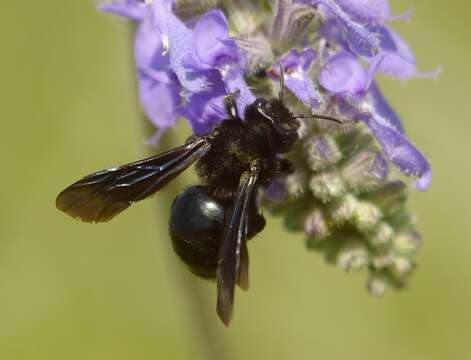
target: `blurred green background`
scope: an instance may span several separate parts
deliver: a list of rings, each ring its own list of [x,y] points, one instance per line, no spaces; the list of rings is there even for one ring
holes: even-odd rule
[[[319,255],[305,250],[302,237],[287,234],[277,219],[269,221],[268,229],[250,245],[252,269],[251,291],[237,293],[235,317],[230,329],[223,328],[215,314],[215,287],[190,275],[171,250],[166,221],[175,186],[159,194],[156,201],[146,201],[107,225],[83,225],[58,212],[53,205],[56,194],[65,186],[88,172],[143,157],[149,149],[143,146],[145,127],[139,114],[131,55],[131,36],[127,23],[97,12],[93,1],[48,0],[5,2],[0,17],[0,114],[2,120],[0,210],[0,359],[93,359],[328,359],[471,359],[471,292],[470,157],[471,104],[469,97],[471,80],[469,3],[463,0],[392,0],[395,14],[415,6],[413,21],[395,24],[415,50],[421,70],[428,70],[443,64],[445,71],[438,81],[415,80],[405,83],[383,79],[384,90],[405,120],[409,135],[430,159],[434,169],[434,182],[428,193],[413,193],[411,208],[416,213],[425,244],[419,256],[419,267],[408,290],[390,294],[381,300],[371,299],[364,289],[364,274],[347,275],[325,263]],[[183,124],[169,136],[189,130]],[[191,183],[191,177],[186,177],[176,187]]]

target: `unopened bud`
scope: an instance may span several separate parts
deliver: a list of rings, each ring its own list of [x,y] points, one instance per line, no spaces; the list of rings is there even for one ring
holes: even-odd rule
[[[311,214],[306,217],[304,224],[304,229],[305,233],[309,236],[309,241],[313,240],[316,242],[324,238],[328,233],[328,227],[324,215],[320,209],[315,209]]]
[[[375,188],[381,184],[388,174],[389,169],[387,164],[383,157],[374,151],[364,150],[355,155],[344,167],[342,171],[342,175],[350,188],[356,191],[362,191]]]
[[[327,172],[312,177],[309,185],[311,190],[315,196],[325,203],[333,200],[342,196],[345,192],[345,186],[340,176],[335,172]]]
[[[372,260],[372,265],[377,269],[383,269],[392,265],[394,261],[394,257],[393,254],[388,252],[388,253],[383,254],[374,256]]]
[[[387,244],[391,239],[394,235],[394,231],[392,227],[388,224],[384,222],[381,222],[375,231],[369,238],[370,243],[375,246],[381,246]]]
[[[330,215],[331,217],[337,225],[344,223],[350,220],[355,212],[359,202],[358,201],[355,196],[351,194],[348,194],[344,196],[330,208]]]
[[[364,232],[371,231],[377,226],[382,217],[382,213],[376,206],[371,203],[367,202],[360,202],[357,207],[355,212],[353,218],[354,223],[359,230]]]
[[[412,265],[411,261],[404,257],[396,257],[393,262],[392,269],[395,275],[400,279],[409,274],[414,268],[413,263]]]
[[[421,243],[421,239],[419,234],[415,232],[405,232],[397,235],[393,240],[393,246],[396,251],[401,254],[409,254],[413,253],[417,250]]]
[[[385,186],[384,186],[376,190],[372,193],[367,196],[368,200],[375,203],[384,213],[386,215],[392,214],[396,212],[403,207],[407,199],[408,194],[408,190],[406,184],[401,181],[388,182]]]
[[[339,267],[348,272],[361,269],[365,267],[368,263],[368,252],[366,248],[361,244],[357,243],[348,245],[339,251],[337,259],[337,263]]]
[[[309,144],[306,149],[308,157],[309,166],[313,171],[317,171],[335,163],[339,161],[341,157],[341,154],[335,142],[331,137],[323,136],[314,136],[305,143]]]
[[[303,195],[305,191],[305,186],[306,176],[304,172],[299,170],[293,174],[287,177],[286,180],[286,185],[288,193],[289,194],[295,197],[299,197]]]
[[[382,297],[386,292],[388,288],[388,282],[387,280],[383,275],[371,274],[367,282],[367,289],[370,294],[371,295],[375,297]]]

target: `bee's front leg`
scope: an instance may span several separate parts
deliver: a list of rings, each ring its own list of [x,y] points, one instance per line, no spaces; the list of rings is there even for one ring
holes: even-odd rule
[[[236,97],[240,95],[240,90],[237,89],[237,90],[229,94],[224,97],[224,105],[226,113],[232,121],[233,120],[240,120],[240,117],[238,113],[236,102]]]

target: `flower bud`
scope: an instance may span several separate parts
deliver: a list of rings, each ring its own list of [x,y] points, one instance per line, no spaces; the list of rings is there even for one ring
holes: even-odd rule
[[[323,136],[315,136],[305,142],[307,147],[306,150],[308,157],[309,166],[313,171],[317,171],[335,163],[339,161],[341,157],[341,154],[338,147],[334,141],[331,137]]]
[[[377,274],[371,274],[367,282],[367,289],[370,294],[371,295],[375,297],[382,297],[386,292],[388,288],[388,282],[385,276]]]
[[[372,264],[375,269],[383,269],[388,267],[393,264],[394,260],[395,260],[394,255],[390,252],[386,252],[386,253],[374,256],[372,260]]]
[[[286,178],[286,185],[288,194],[293,196],[296,197],[301,197],[304,193],[305,191],[306,175],[302,170],[298,170],[293,174],[291,175]],[[300,167],[296,168],[299,169],[303,169]]]
[[[398,253],[407,255],[413,253],[417,250],[421,243],[421,239],[419,233],[408,231],[410,232],[404,232],[397,235],[393,240],[393,247]]]
[[[339,225],[346,222],[351,220],[352,217],[356,210],[359,203],[355,196],[351,194],[347,194],[344,196],[330,208],[330,216],[334,221],[335,223]]]
[[[313,8],[300,4],[294,4],[290,1],[284,0],[279,0],[277,3],[277,7],[272,27],[271,36],[274,45],[282,52],[286,50],[294,44],[305,37],[307,29],[312,27],[316,14]]]
[[[405,183],[401,181],[393,181],[387,183],[373,192],[367,195],[366,199],[370,201],[375,203],[383,212],[387,216],[395,213],[401,210],[404,206],[406,202],[408,195],[408,191],[407,187]]]
[[[342,171],[342,175],[349,187],[356,192],[364,191],[370,189],[372,189],[380,185],[387,175],[389,170],[386,162],[378,153],[368,150],[360,152],[347,162]]]
[[[340,197],[344,194],[346,190],[345,185],[342,179],[337,172],[326,172],[319,174],[312,177],[309,186],[315,197],[319,198],[322,202],[326,203]]]
[[[394,231],[392,227],[388,224],[384,222],[381,222],[378,226],[374,233],[369,236],[369,240],[371,244],[377,247],[382,246],[383,246],[389,242],[394,235]]]
[[[354,224],[360,231],[365,232],[372,231],[378,224],[382,217],[382,214],[378,207],[373,204],[369,202],[361,201],[358,205],[353,215],[353,220]]]
[[[309,237],[309,241],[317,242],[322,239],[326,237],[328,233],[328,227],[325,218],[320,209],[315,209],[311,214],[306,217],[304,224],[304,231]]]
[[[407,275],[411,273],[414,268],[414,266],[412,262],[408,259],[404,257],[396,257],[392,265],[392,270],[396,278],[401,279],[402,279]]]
[[[350,243],[339,251],[337,258],[337,265],[342,269],[347,272],[349,272],[361,269],[367,266],[369,257],[368,252],[364,245],[360,243]]]

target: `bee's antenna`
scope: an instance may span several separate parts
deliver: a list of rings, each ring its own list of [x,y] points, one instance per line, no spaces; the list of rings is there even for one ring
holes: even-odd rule
[[[300,114],[298,115],[293,115],[292,118],[295,119],[319,119],[332,121],[343,125],[344,121],[334,117],[323,115],[316,114],[310,115],[306,115]]]
[[[284,91],[285,85],[284,68],[282,64],[280,62],[279,71],[279,95],[278,97],[280,102],[283,103]]]

